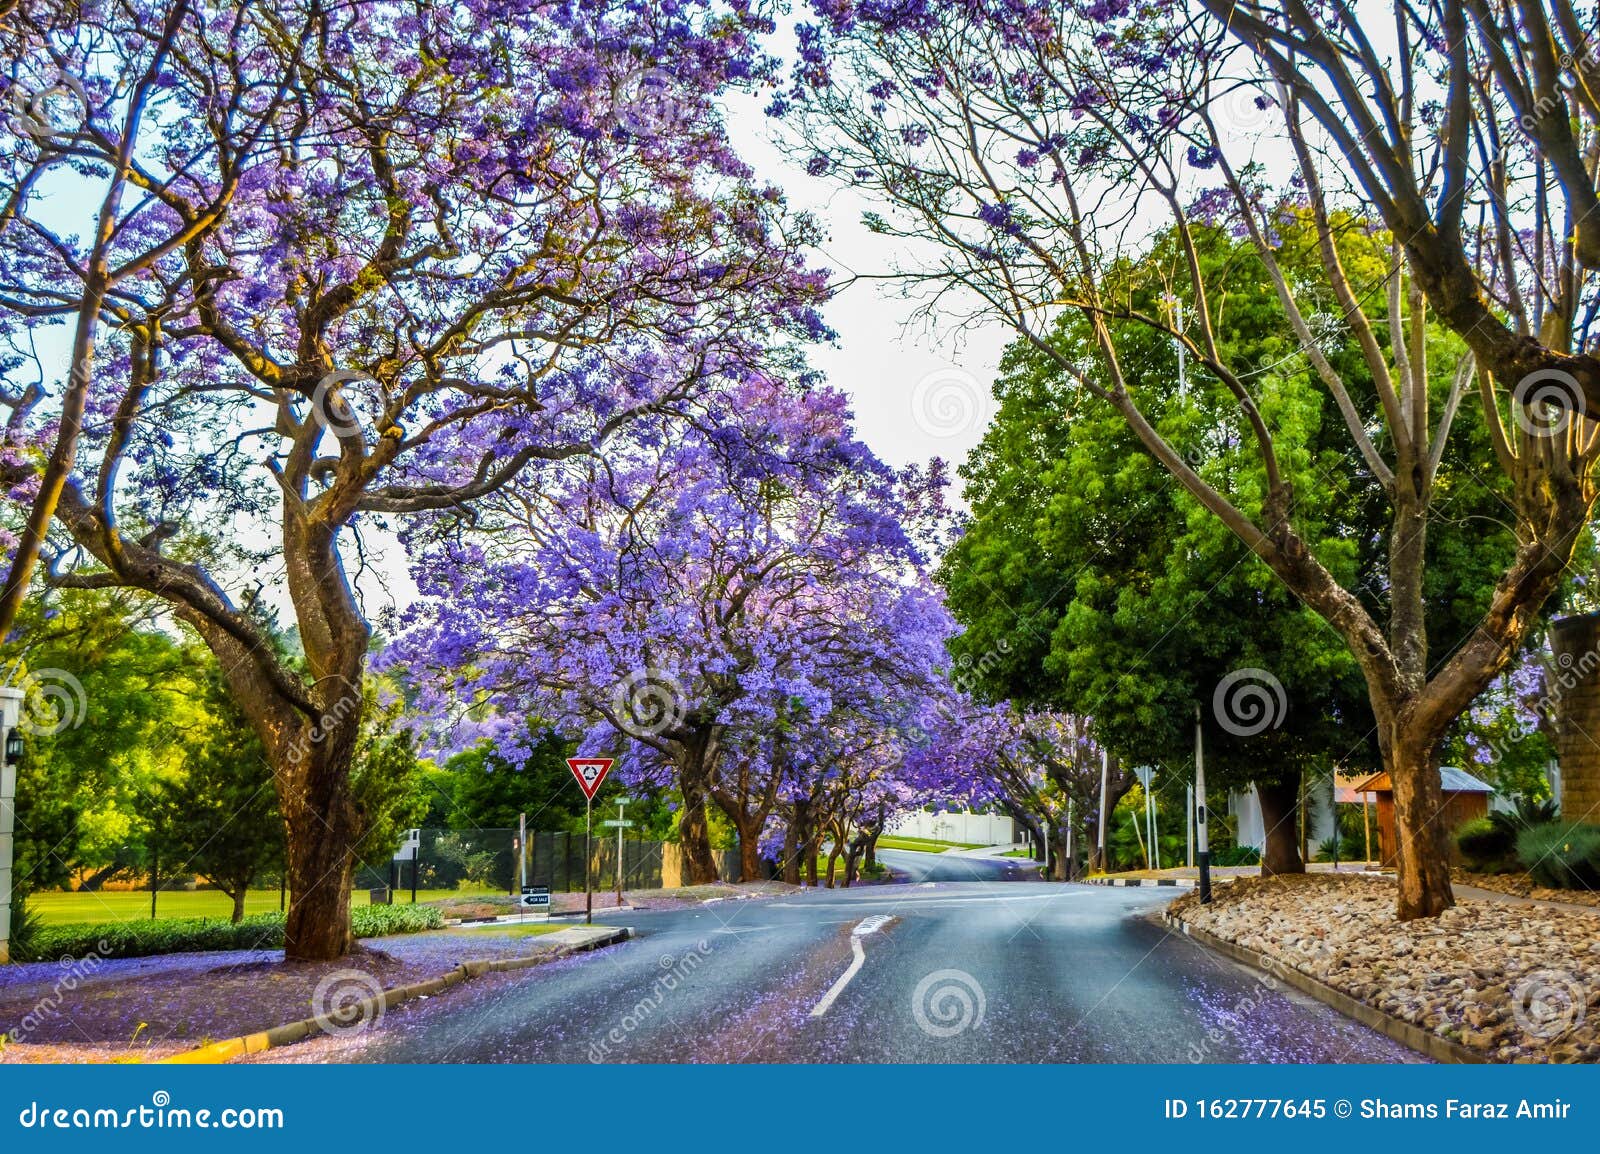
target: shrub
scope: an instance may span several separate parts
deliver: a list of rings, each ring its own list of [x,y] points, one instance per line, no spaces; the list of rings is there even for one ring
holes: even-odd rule
[[[237,924],[221,918],[142,920],[108,923],[82,923],[41,927],[35,932],[24,961],[94,955],[104,958],[138,957],[171,953],[283,948],[283,915],[274,912],[247,917]],[[352,911],[352,925],[356,937],[379,937],[440,928],[444,924],[441,912],[433,906],[356,906]]]
[[[1364,859],[1366,852],[1364,840],[1358,837],[1345,836],[1339,840],[1337,860],[1341,863],[1359,862]],[[1331,862],[1335,860],[1335,839],[1330,836],[1322,841],[1316,848],[1314,860],[1321,862]]]
[[[1517,831],[1513,824],[1502,819],[1508,815],[1497,814],[1492,817],[1476,818],[1464,823],[1456,832],[1455,837],[1463,865],[1476,872],[1489,873],[1503,872],[1511,866],[1517,849]]]
[[[439,908],[431,905],[371,905],[354,907],[352,911],[353,931],[357,937],[377,937],[412,933],[441,928],[443,924],[443,914]]]
[[[18,961],[34,960],[42,957],[37,946],[38,933],[43,929],[42,917],[28,907],[26,894],[19,892],[16,896],[12,909],[12,922],[8,946],[12,958]]]
[[[1600,889],[1600,826],[1557,823],[1536,826],[1525,830],[1518,836],[1516,846],[1518,858],[1536,882],[1554,888],[1577,889]]]
[[[1260,864],[1260,853],[1257,848],[1245,846],[1230,846],[1213,851],[1211,855],[1211,864],[1218,866],[1244,866]]]

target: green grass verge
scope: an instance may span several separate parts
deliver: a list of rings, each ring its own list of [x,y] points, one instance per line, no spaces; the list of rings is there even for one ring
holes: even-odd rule
[[[96,892],[41,892],[28,895],[28,911],[38,914],[44,926],[149,920],[151,896],[148,891],[100,891]],[[231,917],[232,902],[226,895],[214,890],[162,891],[157,896],[157,920]],[[279,912],[279,890],[250,890],[246,897],[246,916]],[[476,893],[489,893],[495,891],[418,890],[418,903],[472,897]],[[369,891],[357,889],[352,896],[352,908],[360,908],[369,905]],[[396,905],[409,905],[410,890],[395,893]]]
[[[971,849],[982,848],[981,843],[965,843],[915,837],[883,835],[879,837],[877,844],[878,849],[904,850],[922,852],[943,852],[950,849]]]
[[[515,938],[537,936],[559,932],[564,929],[573,928],[572,924],[554,923],[544,923],[540,922],[517,925],[501,924],[492,927],[486,926],[480,930],[469,931],[494,936],[511,937]],[[464,927],[462,932],[467,932],[469,928]]]

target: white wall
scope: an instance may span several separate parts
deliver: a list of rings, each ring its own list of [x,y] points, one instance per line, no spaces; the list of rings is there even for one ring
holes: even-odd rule
[[[1007,816],[942,811],[935,813],[919,810],[903,817],[888,830],[895,835],[986,845],[1015,844],[1014,821]]]
[[[1228,807],[1237,824],[1237,845],[1260,849],[1264,848],[1263,825],[1259,803],[1254,785],[1246,791],[1230,790]],[[1331,837],[1334,825],[1332,811],[1332,779],[1322,779],[1312,783],[1308,790],[1308,840],[1310,852],[1314,855],[1321,842]]]

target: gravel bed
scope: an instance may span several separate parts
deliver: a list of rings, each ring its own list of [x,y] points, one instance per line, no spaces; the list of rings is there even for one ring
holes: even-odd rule
[[[1600,1062],[1600,915],[1483,900],[1464,900],[1438,918],[1401,923],[1395,915],[1395,886],[1389,878],[1306,876],[1243,880],[1215,890],[1212,904],[1200,905],[1197,895],[1189,894],[1169,906],[1170,914],[1280,965],[1293,967],[1361,1001],[1503,1062]]]

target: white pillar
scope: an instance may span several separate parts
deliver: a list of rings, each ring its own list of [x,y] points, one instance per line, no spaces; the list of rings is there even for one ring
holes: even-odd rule
[[[9,763],[4,753],[5,745],[12,731],[19,723],[24,694],[22,688],[0,687],[0,964],[10,962],[10,941],[14,851],[15,807],[17,767]]]

